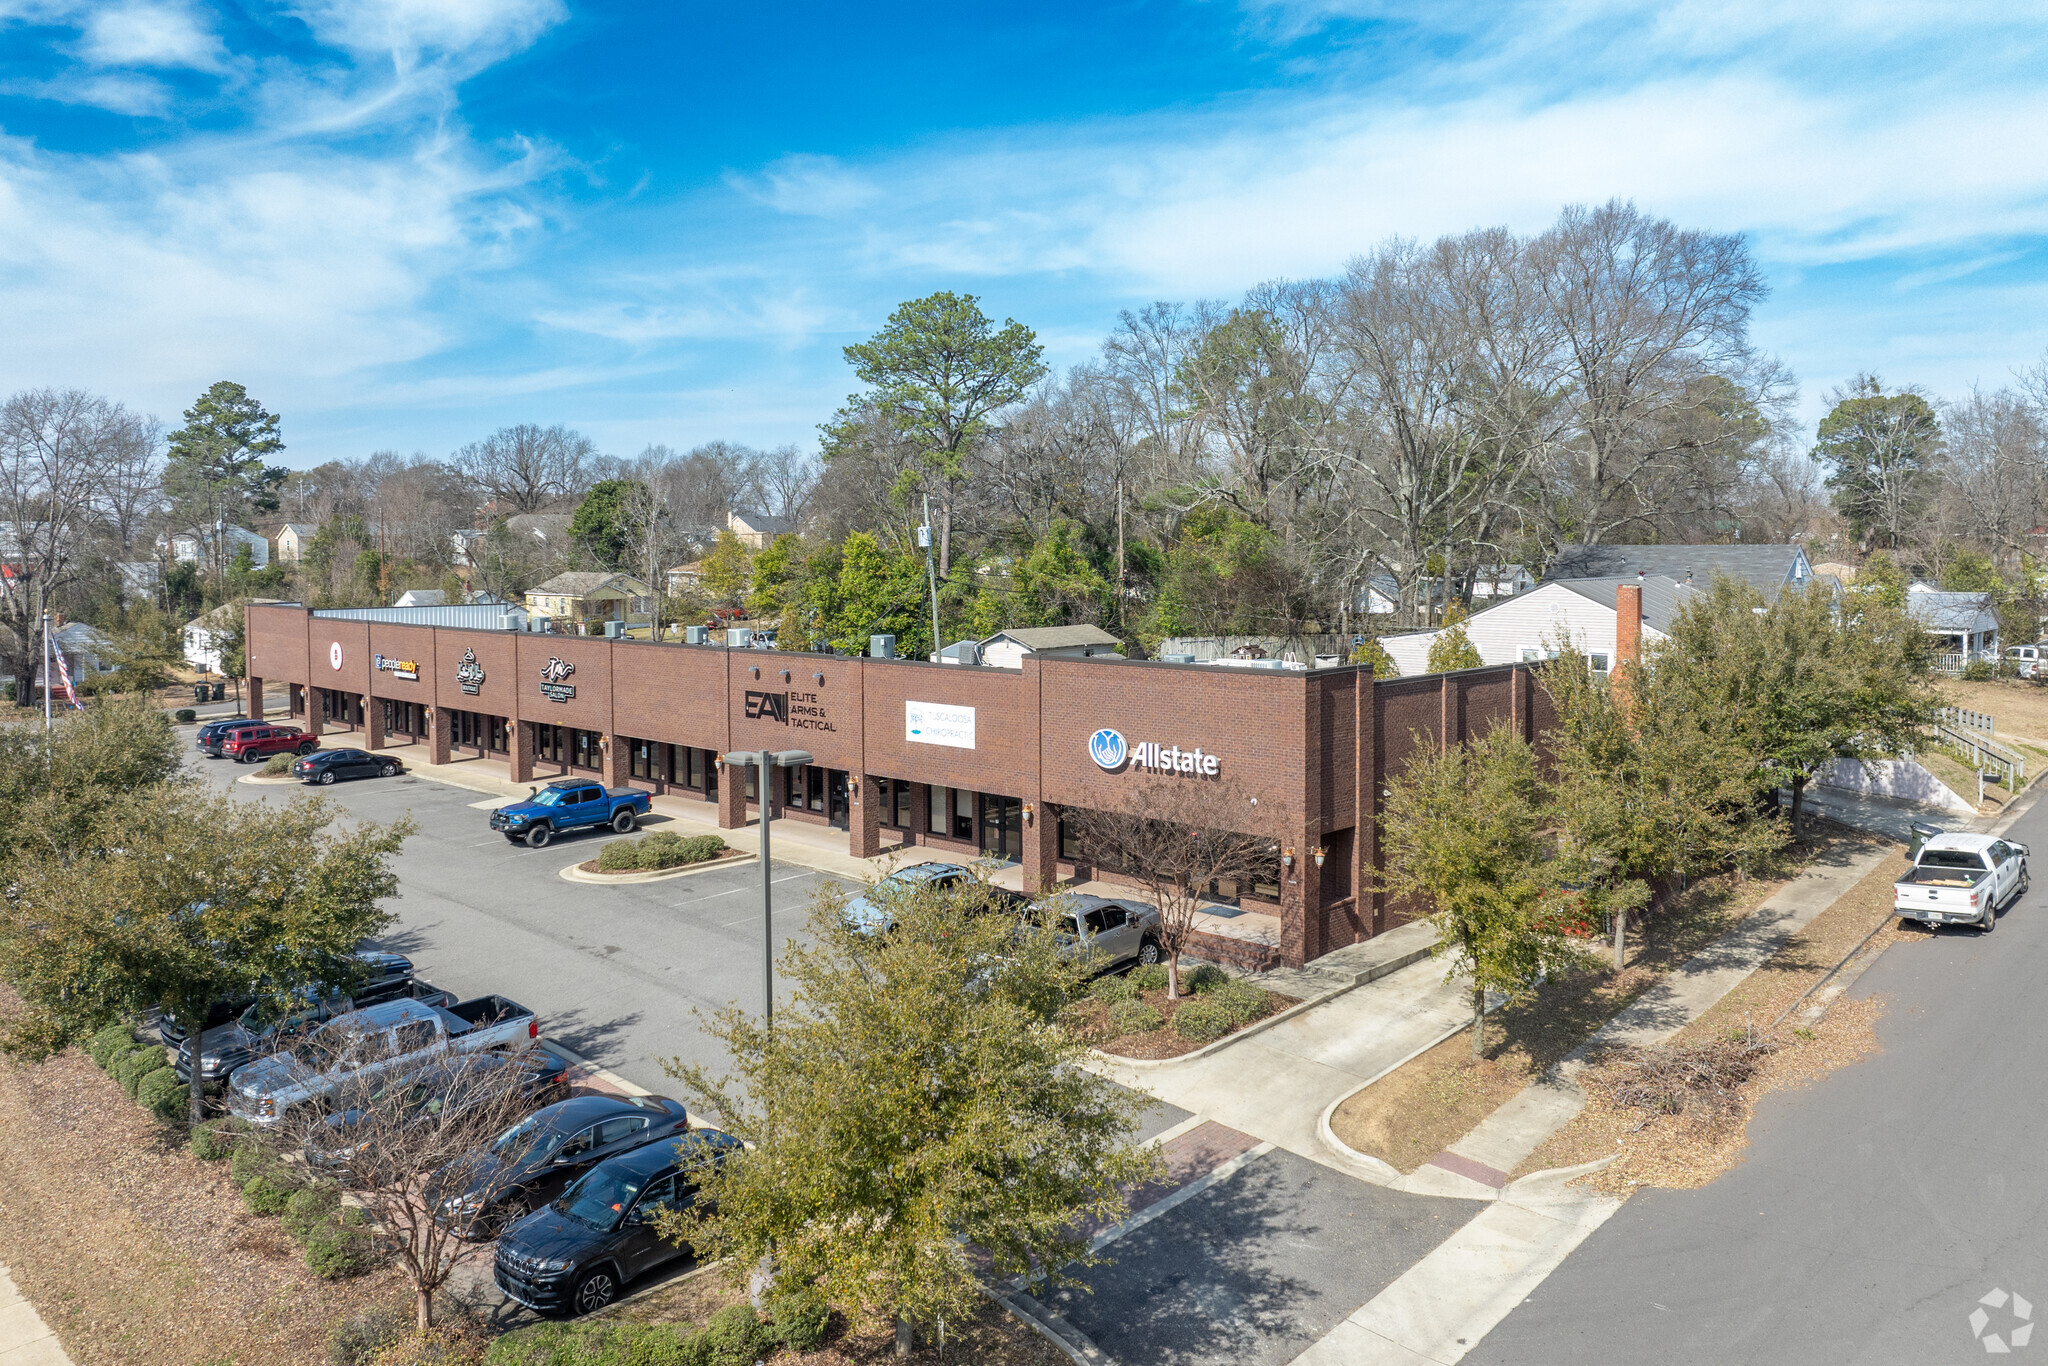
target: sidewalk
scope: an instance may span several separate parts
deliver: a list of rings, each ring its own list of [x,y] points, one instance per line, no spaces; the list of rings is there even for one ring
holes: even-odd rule
[[[1118,1082],[1349,1175],[1361,1175],[1359,1167],[1318,1137],[1324,1109],[1464,1026],[1470,1020],[1470,996],[1464,987],[1446,983],[1439,963],[1413,959],[1435,939],[1434,927],[1418,922],[1354,947],[1340,965],[1320,972],[1270,972],[1254,979],[1282,992],[1334,986],[1335,994],[1263,1030],[1196,1057],[1142,1063],[1098,1056],[1093,1070]],[[1407,965],[1373,978],[1375,957],[1380,965],[1401,960]],[[1390,1171],[1368,1177],[1384,1184]]]
[[[71,1366],[71,1360],[62,1345],[43,1321],[33,1305],[20,1295],[4,1265],[0,1265],[0,1366]]]

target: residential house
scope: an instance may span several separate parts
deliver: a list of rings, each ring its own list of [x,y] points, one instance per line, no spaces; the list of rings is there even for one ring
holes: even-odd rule
[[[286,563],[297,563],[302,562],[319,528],[313,524],[286,522],[279,530],[276,537],[278,561]]]
[[[211,563],[215,533],[212,528],[194,528],[158,538],[160,547],[167,544],[173,560],[202,566]],[[268,540],[259,534],[241,526],[230,524],[225,527],[227,559],[231,563],[245,545],[250,551],[254,568],[266,568],[270,561],[270,545]]]
[[[82,683],[87,677],[113,672],[118,666],[115,646],[109,638],[92,626],[81,622],[70,622],[58,627],[51,632],[52,645],[63,655],[74,683]]]
[[[998,633],[980,642],[981,663],[990,667],[1021,668],[1023,657],[1028,654],[1119,657],[1121,643],[1116,637],[1094,625],[1016,628]]]
[[[1479,565],[1471,571],[1470,586],[1470,597],[1475,600],[1492,600],[1517,596],[1532,589],[1538,581],[1525,566],[1518,564]]]
[[[1802,589],[1817,577],[1803,548],[1797,545],[1713,545],[1599,545],[1570,547],[1559,553],[1546,570],[1545,580],[1618,579],[1638,575],[1667,578],[1705,588],[1717,574],[1754,586],[1771,602],[1786,588]]]
[[[246,604],[238,601],[222,604],[187,623],[182,630],[184,659],[193,669],[208,673],[222,673],[221,644],[231,635],[241,618]],[[278,599],[250,599],[251,604],[275,603]]]
[[[120,581],[120,590],[123,597],[129,600],[153,600],[161,581],[161,567],[154,561],[120,562],[115,565]]]
[[[455,530],[450,535],[451,564],[458,567],[474,566],[487,532],[480,529]]]
[[[651,587],[643,581],[630,575],[593,571],[560,573],[526,593],[526,604],[533,617],[546,620],[552,630],[562,633],[590,633],[591,626],[613,621],[625,623],[650,621],[653,607]]]
[[[1975,658],[1986,658],[1995,662],[2000,656],[2000,621],[1990,592],[1944,592],[1923,583],[1911,584],[1905,599],[1908,613],[1933,639],[1941,667],[1955,672]]]
[[[692,562],[671,567],[665,571],[666,590],[669,595],[675,595],[694,589],[702,582],[702,560]]]
[[[408,590],[397,597],[392,605],[396,607],[411,607],[442,606],[447,604],[447,593],[441,589],[414,589]]]
[[[507,529],[515,533],[529,535],[554,552],[566,552],[573,542],[569,529],[573,518],[568,514],[546,513],[518,514],[506,520]]]
[[[742,543],[755,550],[766,548],[778,536],[796,531],[796,524],[789,519],[769,516],[755,511],[735,509],[728,512],[727,527]]]
[[[1671,622],[1685,602],[1704,589],[1704,583],[1689,583],[1665,576],[1619,577],[1546,581],[1527,592],[1475,612],[1464,623],[1465,633],[1487,665],[1534,661],[1553,656],[1564,641],[1588,654],[1595,668],[1605,673],[1618,655],[1617,589],[1627,584],[1641,588],[1641,639],[1644,646],[1667,638]],[[1426,674],[1429,649],[1442,631],[1434,630],[1379,637],[1402,676]]]

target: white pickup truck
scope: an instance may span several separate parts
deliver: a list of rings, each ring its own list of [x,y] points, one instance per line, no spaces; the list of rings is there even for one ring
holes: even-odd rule
[[[2014,903],[2029,885],[2027,845],[1982,834],[1950,833],[1931,836],[1920,849],[1913,868],[1894,885],[1895,915],[1929,924],[1970,924],[1987,933],[1995,928],[1997,912]]]

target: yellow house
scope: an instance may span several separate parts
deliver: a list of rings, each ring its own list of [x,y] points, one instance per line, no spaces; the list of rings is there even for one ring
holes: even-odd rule
[[[556,631],[566,633],[589,633],[593,627],[601,631],[603,622],[646,623],[652,618],[652,589],[643,581],[631,575],[590,571],[561,573],[528,591],[524,597],[530,615],[551,620]]]

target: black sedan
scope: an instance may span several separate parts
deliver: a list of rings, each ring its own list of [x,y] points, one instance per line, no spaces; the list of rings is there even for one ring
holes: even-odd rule
[[[291,768],[291,775],[307,783],[331,784],[339,779],[376,776],[393,777],[402,772],[402,767],[396,758],[376,755],[357,749],[319,750],[295,760]]]
[[[495,1255],[494,1281],[509,1298],[540,1312],[581,1315],[611,1304],[625,1284],[693,1250],[662,1238],[653,1224],[659,1212],[686,1209],[697,1199],[695,1175],[742,1145],[735,1138],[713,1129],[690,1133],[677,1142],[645,1146],[593,1168],[551,1204],[535,1211],[502,1233]]]
[[[480,1105],[498,1105],[506,1094],[501,1079],[504,1068],[517,1069],[515,1085],[526,1106],[540,1106],[558,1099],[566,1090],[567,1060],[536,1046],[516,1055],[489,1053],[454,1057],[416,1076],[393,1081],[372,1095],[363,1109],[346,1109],[327,1114],[319,1128],[305,1140],[304,1155],[310,1168],[331,1173],[346,1184],[351,1173],[361,1173],[364,1163],[379,1161],[372,1151],[374,1126],[364,1122],[374,1115],[388,1115],[403,1124],[454,1116]]]
[[[568,1183],[608,1158],[688,1131],[687,1111],[680,1101],[652,1096],[623,1097],[597,1095],[577,1097],[545,1107],[500,1135],[487,1150],[457,1164],[438,1179],[443,1218],[466,1240],[488,1240],[503,1227],[553,1199]]]

